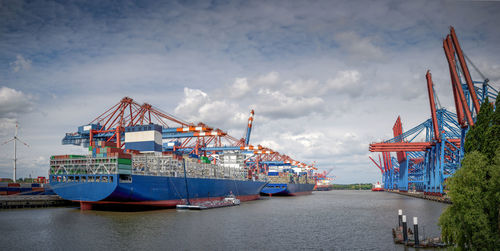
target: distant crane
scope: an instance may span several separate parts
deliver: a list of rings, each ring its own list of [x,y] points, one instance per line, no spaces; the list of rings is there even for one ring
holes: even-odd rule
[[[17,178],[16,176],[17,168],[17,141],[18,141],[28,147],[29,147],[29,145],[18,138],[18,123],[16,120],[16,123],[15,134],[13,138],[3,143],[2,145],[4,145],[12,141],[14,142],[14,157],[13,162],[14,160],[13,175],[13,182],[16,182]]]
[[[254,114],[254,110],[252,108],[251,113],[251,114],[248,120],[248,124],[247,129],[245,140],[245,146],[247,146],[249,145],[250,137],[252,126]]]

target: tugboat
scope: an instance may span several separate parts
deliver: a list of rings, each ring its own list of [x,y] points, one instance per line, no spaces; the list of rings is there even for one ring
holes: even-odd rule
[[[379,183],[381,182],[377,182],[377,183],[372,184],[372,188],[371,190],[375,192],[384,191],[384,187],[383,189],[382,184]]]

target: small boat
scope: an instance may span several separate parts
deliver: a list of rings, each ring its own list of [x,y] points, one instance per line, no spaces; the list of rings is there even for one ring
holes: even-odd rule
[[[227,196],[224,198],[224,202],[231,203],[234,205],[240,205],[240,200],[236,198],[232,193],[231,195]]]
[[[233,206],[240,205],[240,200],[236,198],[237,197],[232,194],[228,195],[230,196],[226,196],[223,200],[216,200],[201,202],[202,203],[190,204],[188,201],[188,204],[180,204],[176,205],[176,208],[182,210],[200,210],[216,208]]]

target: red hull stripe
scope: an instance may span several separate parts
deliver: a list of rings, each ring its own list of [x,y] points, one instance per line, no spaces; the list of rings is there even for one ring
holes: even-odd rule
[[[89,201],[75,201],[80,203],[82,210],[88,210],[92,209],[92,205],[126,205],[135,206],[133,205],[147,206],[164,207],[168,208],[175,207],[176,205],[185,203],[185,200],[163,200],[159,201],[152,201],[130,202],[104,201],[95,201],[97,202]],[[253,195],[235,196],[242,202],[246,201],[255,200],[260,198],[259,194]],[[190,202],[195,203],[216,200],[221,200],[225,197],[212,197],[210,198],[202,198],[190,199]]]
[[[312,191],[304,191],[306,192],[301,192],[291,193],[289,194],[293,196],[304,195],[308,195],[312,194]]]

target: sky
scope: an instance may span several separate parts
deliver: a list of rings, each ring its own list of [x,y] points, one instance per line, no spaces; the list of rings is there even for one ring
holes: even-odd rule
[[[265,146],[305,163],[314,163],[321,170],[332,168],[336,183],[375,182],[381,180],[380,172],[367,156],[378,156],[368,151],[368,144],[392,138],[392,125],[400,115],[405,131],[430,118],[425,76],[426,70],[431,70],[440,105],[454,112],[454,107],[447,62],[442,49],[442,40],[449,32],[450,24],[455,28],[463,50],[496,89],[500,89],[500,15],[500,2],[454,1],[100,1],[42,1],[0,0],[0,141],[4,142],[13,137],[16,120],[20,123],[19,135],[30,147],[18,146],[18,177],[47,175],[50,155],[84,153],[83,147],[60,145],[65,133],[76,131],[78,126],[88,123],[127,95],[139,103],[147,102],[184,120],[196,123],[201,122],[226,131],[237,138],[243,137],[250,109],[256,110],[250,144]],[[12,177],[13,143],[0,145],[0,177]],[[477,72],[472,71],[473,80],[482,80]]]

